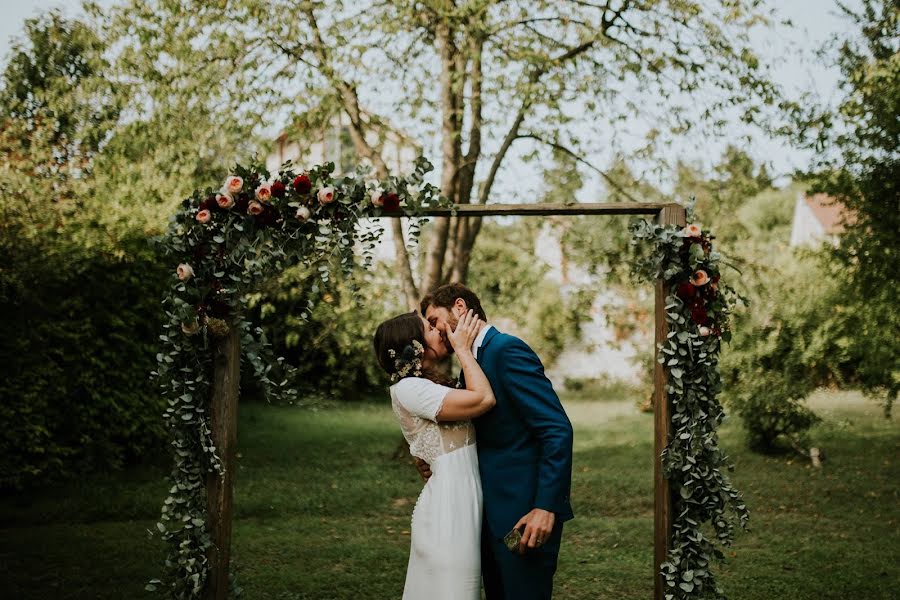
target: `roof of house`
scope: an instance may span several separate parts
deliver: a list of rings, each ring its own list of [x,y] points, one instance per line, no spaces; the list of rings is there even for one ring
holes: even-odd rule
[[[853,222],[853,215],[846,206],[833,197],[823,193],[819,193],[811,196],[804,195],[804,201],[810,209],[815,217],[821,224],[826,234],[841,234],[845,229],[845,225]]]

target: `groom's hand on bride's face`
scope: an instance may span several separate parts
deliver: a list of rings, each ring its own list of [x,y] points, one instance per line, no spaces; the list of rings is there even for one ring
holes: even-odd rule
[[[430,478],[432,474],[429,463],[420,458],[415,458],[415,464],[418,471],[422,477],[425,482]]]

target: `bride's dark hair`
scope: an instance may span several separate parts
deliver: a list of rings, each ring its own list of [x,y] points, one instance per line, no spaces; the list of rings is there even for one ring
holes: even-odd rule
[[[396,316],[381,323],[376,330],[374,337],[374,350],[379,364],[386,373],[393,376],[399,372],[396,357],[402,357],[406,348],[413,345],[414,341],[419,343],[424,349],[426,346],[423,320],[416,311]],[[420,376],[440,384],[453,387],[455,382],[435,369],[422,367]],[[412,371],[400,377],[414,376]]]

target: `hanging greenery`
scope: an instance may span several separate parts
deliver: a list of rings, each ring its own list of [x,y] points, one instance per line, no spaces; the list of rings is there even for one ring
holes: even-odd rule
[[[671,406],[671,434],[662,455],[663,474],[669,482],[673,500],[672,538],[667,560],[659,569],[666,582],[665,599],[673,600],[725,599],[724,591],[718,587],[710,564],[713,558],[721,560],[725,557],[719,546],[731,546],[735,521],[746,530],[750,516],[740,494],[731,484],[723,470],[734,470],[718,444],[717,428],[725,416],[718,398],[721,387],[718,364],[722,341],[730,340],[729,318],[735,303],[744,300],[720,279],[723,257],[714,247],[712,234],[694,223],[684,227],[656,225],[644,219],[632,223],[632,242],[645,247],[649,254],[635,264],[635,271],[644,280],[653,282],[662,277],[670,290],[664,302],[669,333],[666,340],[659,347],[659,361],[668,372],[666,391]],[[712,525],[716,539],[709,539],[700,529],[706,522]],[[693,221],[693,206],[688,206],[688,221]]]
[[[273,179],[263,165],[236,166],[219,190],[196,191],[173,216],[167,234],[158,240],[173,266],[171,287],[162,301],[167,316],[154,375],[168,404],[164,416],[171,440],[174,461],[170,488],[156,528],[169,545],[165,577],[150,581],[147,590],[164,590],[173,598],[197,598],[205,586],[208,570],[207,555],[211,542],[207,529],[206,478],[209,473],[224,474],[224,467],[212,441],[208,409],[212,372],[211,337],[223,336],[234,326],[241,332],[242,359],[248,359],[269,400],[291,401],[295,391],[289,383],[291,370],[282,359],[275,359],[261,329],[243,319],[245,297],[267,278],[299,263],[318,272],[308,310],[325,290],[336,268],[350,274],[360,249],[365,265],[371,262],[375,243],[384,231],[375,220],[360,223],[360,219],[393,213],[414,216],[429,208],[447,204],[436,187],[423,181],[432,166],[421,157],[408,178],[392,177],[380,182],[366,179],[364,170],[334,179],[332,162],[300,173],[287,162]],[[409,229],[413,239],[420,231],[415,219]],[[306,320],[308,311],[296,316]]]

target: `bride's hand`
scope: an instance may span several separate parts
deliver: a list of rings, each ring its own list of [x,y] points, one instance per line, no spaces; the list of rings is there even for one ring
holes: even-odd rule
[[[473,310],[470,310],[459,319],[456,329],[446,335],[449,341],[454,350],[458,353],[462,351],[470,350],[484,322],[475,315]]]

